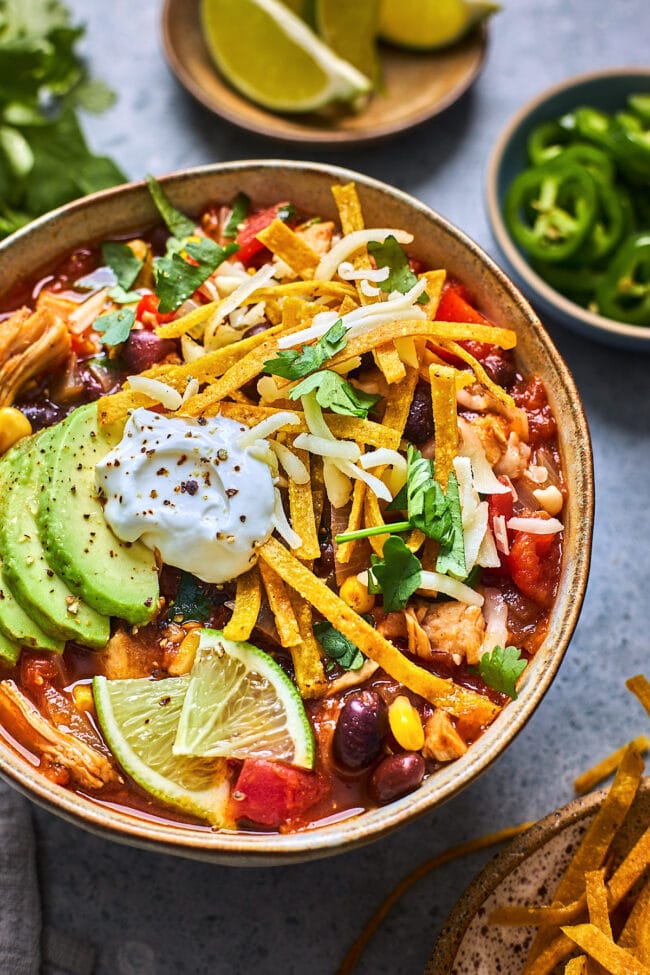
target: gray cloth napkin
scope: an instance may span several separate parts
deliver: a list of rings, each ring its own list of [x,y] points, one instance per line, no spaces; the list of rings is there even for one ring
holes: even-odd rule
[[[14,790],[0,781],[0,975],[92,975],[94,967],[94,951],[86,945],[47,926],[43,927],[36,858],[36,846],[30,804]]]

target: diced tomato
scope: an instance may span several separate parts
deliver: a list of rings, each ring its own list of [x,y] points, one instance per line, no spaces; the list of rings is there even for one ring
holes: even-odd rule
[[[513,506],[514,500],[511,490],[507,492],[490,494],[488,497],[489,524],[492,525],[493,517],[503,515],[507,520],[513,516]],[[499,481],[504,484],[507,482],[500,476]]]
[[[159,325],[173,320],[175,312],[161,314],[158,310],[160,299],[153,293],[143,295],[138,304],[136,310],[136,319],[142,323],[147,328],[153,329]]]
[[[535,445],[554,436],[557,431],[557,425],[548,402],[546,391],[543,382],[539,376],[533,375],[527,379],[519,381],[513,389],[512,394],[517,406],[524,409],[528,417],[529,435],[529,444]]]
[[[555,594],[561,550],[558,534],[543,535],[524,532],[517,532],[508,557],[508,563],[513,581],[522,593],[540,606],[546,608],[550,607]]]
[[[239,250],[236,255],[236,259],[244,263],[248,261],[265,246],[257,239],[257,235],[275,220],[280,210],[284,209],[289,205],[286,201],[256,212],[247,217],[242,228],[237,234],[236,242],[239,246]]]
[[[262,760],[246,759],[243,765],[232,794],[235,818],[248,820],[267,827],[277,827],[289,820],[298,817],[327,794],[329,787],[323,778],[316,773],[281,763]]]
[[[436,316],[437,321],[466,322],[489,325],[490,323],[477,311],[471,306],[464,296],[466,292],[462,285],[446,284],[443,290]]]

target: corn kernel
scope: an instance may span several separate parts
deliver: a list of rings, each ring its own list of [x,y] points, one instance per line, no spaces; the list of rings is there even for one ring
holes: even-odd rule
[[[91,684],[78,684],[74,686],[72,693],[75,706],[80,711],[94,711],[94,701]]]
[[[423,726],[418,712],[406,696],[400,695],[390,704],[388,713],[390,729],[398,744],[407,751],[419,751],[424,745],[425,738]]]
[[[0,408],[0,454],[4,453],[19,440],[26,436],[29,436],[32,432],[31,424],[27,417],[19,410],[13,407]]]
[[[177,651],[174,654],[167,668],[171,676],[181,676],[191,671],[200,641],[200,633],[195,629],[190,631],[180,644]]]
[[[342,584],[339,591],[339,595],[348,606],[360,614],[369,612],[373,608],[375,601],[374,595],[370,594],[365,586],[354,576],[349,576]]]

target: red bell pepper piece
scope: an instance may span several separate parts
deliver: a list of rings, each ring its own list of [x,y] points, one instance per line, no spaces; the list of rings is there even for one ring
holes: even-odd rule
[[[260,825],[276,828],[289,820],[298,817],[327,794],[329,787],[323,778],[315,773],[278,762],[253,759],[245,759],[231,797],[235,819],[247,819]]]
[[[284,210],[290,206],[286,201],[256,212],[247,217],[242,228],[236,236],[236,242],[239,246],[239,250],[236,255],[236,259],[244,263],[248,261],[257,253],[263,249],[264,245],[257,239],[257,235],[268,226],[277,218],[280,211]]]
[[[557,573],[561,552],[559,537],[555,534],[542,535],[523,532],[518,532],[510,550],[508,561],[512,578],[515,584],[523,594],[543,608],[549,608],[554,598],[557,581]]]
[[[142,323],[146,328],[154,328],[169,321],[173,320],[175,313],[160,313],[158,310],[160,300],[157,295],[151,293],[143,295],[138,304],[136,310],[136,319]]]
[[[441,321],[490,325],[489,321],[483,316],[469,303],[467,291],[463,285],[455,283],[445,283],[436,315],[436,320]],[[495,347],[491,344],[470,340],[459,343],[477,359],[482,360],[491,353],[495,352]],[[459,360],[452,361],[447,353],[444,358],[452,364],[462,367],[463,363]]]

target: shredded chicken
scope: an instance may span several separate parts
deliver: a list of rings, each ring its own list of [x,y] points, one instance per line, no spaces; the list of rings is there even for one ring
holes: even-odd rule
[[[122,629],[118,629],[110,639],[104,650],[98,655],[103,672],[109,680],[149,677],[156,668],[160,666],[158,659],[160,655],[158,649]]]
[[[33,313],[25,306],[0,323],[0,407],[11,406],[29,381],[36,376],[54,370],[66,361],[71,348],[70,337],[65,323],[54,317],[50,311],[41,309]]]
[[[366,659],[360,669],[345,672],[327,684],[325,696],[330,697],[335,694],[351,687],[358,687],[371,677],[378,668],[378,664],[373,661]]]
[[[301,230],[297,231],[298,235],[320,256],[326,254],[331,248],[334,226],[333,222],[329,221],[321,221],[310,225]]]
[[[507,449],[510,426],[506,417],[495,413],[485,413],[475,418],[472,422],[472,429],[477,433],[489,464],[493,466],[500,461]]]
[[[436,709],[432,715],[426,721],[424,729],[425,735],[425,743],[421,753],[425,758],[434,759],[440,762],[448,762],[459,758],[468,750],[468,746],[455,728],[448,714],[440,709]]]
[[[530,446],[519,438],[518,434],[512,430],[508,437],[506,448],[505,452],[501,458],[494,466],[495,473],[501,475],[505,475],[513,479],[520,477],[526,469],[530,460],[531,450]]]
[[[471,658],[477,656],[483,641],[485,630],[485,622],[480,607],[450,601],[430,606],[421,622],[421,626],[429,640],[432,651],[450,654],[456,663],[460,663],[463,658]]]
[[[413,606],[409,606],[404,612],[406,628],[408,639],[409,652],[419,657],[426,658],[430,656],[431,652],[431,645],[427,634],[421,625],[421,621],[426,614],[426,606],[421,606],[417,609]]]
[[[28,748],[48,760],[67,769],[73,781],[82,788],[97,790],[109,785],[118,785],[123,781],[107,757],[91,746],[69,733],[55,727],[45,719],[33,704],[18,688],[12,680],[0,681],[0,714],[19,740]]]

